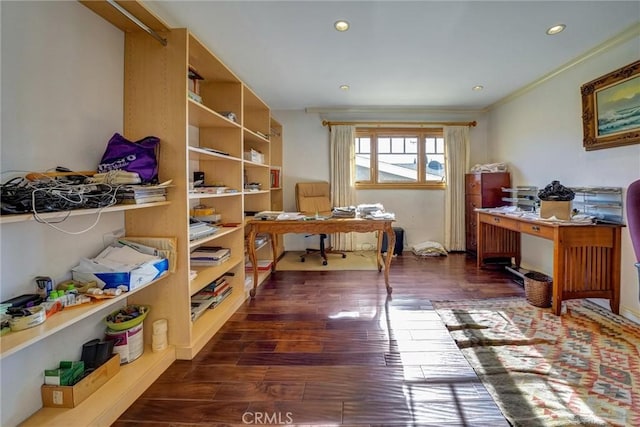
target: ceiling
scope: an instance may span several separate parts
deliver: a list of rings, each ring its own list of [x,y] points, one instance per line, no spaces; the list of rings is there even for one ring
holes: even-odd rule
[[[564,66],[634,26],[632,32],[640,28],[640,1],[305,1],[168,1],[146,1],[147,6],[173,28],[186,27],[247,84],[274,110],[317,108],[410,108],[464,110],[481,110]],[[566,25],[565,31],[554,36],[545,35],[546,28],[561,23]],[[348,32],[337,32],[332,25],[339,19],[347,20],[351,26]],[[471,90],[476,84],[485,87],[480,91]],[[351,86],[348,92],[339,88],[344,84]]]

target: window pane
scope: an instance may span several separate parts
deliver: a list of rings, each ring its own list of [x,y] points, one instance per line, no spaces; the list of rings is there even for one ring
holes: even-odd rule
[[[371,147],[371,141],[369,137],[358,137],[360,138],[356,138],[356,153],[370,153]]]
[[[440,137],[426,137],[425,141],[426,164],[424,181],[431,181],[444,182],[444,140]]]
[[[417,155],[413,154],[378,154],[378,182],[382,183],[395,182],[416,182],[418,177],[417,174]]]
[[[426,140],[426,144],[425,149],[426,147],[426,153],[435,153],[436,151],[436,145],[435,143],[436,139],[431,137],[427,137]]]
[[[382,137],[378,138],[378,153],[390,153],[390,138],[386,137]]]
[[[395,137],[397,138],[392,138],[392,148],[391,152],[394,153],[404,153],[405,149],[405,139],[403,138],[399,138]]]
[[[355,181],[371,181],[371,165],[370,161],[371,145],[371,138],[367,137],[355,137],[356,145],[355,149],[356,153],[356,166]]]
[[[441,130],[407,129],[400,130],[378,129],[369,128],[361,130],[356,138],[356,181],[367,188],[374,188],[375,184],[396,184],[401,188],[403,184],[419,189],[423,183],[427,187],[438,183],[437,188],[443,188],[440,184],[444,182],[444,141]],[[419,176],[418,170],[422,171]]]
[[[418,151],[418,142],[417,138],[407,138],[406,141],[405,145],[405,149],[407,153],[417,153]]]

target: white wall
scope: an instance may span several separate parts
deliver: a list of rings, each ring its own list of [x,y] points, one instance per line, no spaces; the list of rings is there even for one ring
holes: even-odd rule
[[[124,38],[123,33],[79,3],[68,2],[0,2],[2,50],[2,121],[1,158],[2,182],[25,171],[42,171],[60,166],[76,170],[95,170],[108,140],[114,132],[122,132]],[[1,230],[0,300],[35,291],[33,278],[38,275],[48,275],[59,281],[70,277],[70,270],[82,256],[92,257],[103,248],[103,236],[123,227],[123,214],[112,213],[103,215],[94,230],[78,235],[67,235],[37,222],[3,224]],[[60,360],[79,360],[82,342],[103,336],[105,328],[101,320],[107,313],[101,312],[68,329],[57,333],[0,361],[1,426],[14,426],[41,407],[40,387],[43,382],[43,369],[55,367]],[[97,217],[82,217],[69,219],[56,225],[70,231],[79,231],[92,225]]]
[[[432,113],[411,114],[386,113],[351,115],[335,115],[329,116],[299,111],[277,111],[272,114],[283,125],[284,203],[285,210],[295,210],[295,183],[299,181],[320,180],[330,181],[330,148],[329,129],[322,126],[322,119],[363,121],[382,120],[409,121],[478,121],[477,126],[470,131],[471,144],[470,157],[470,165],[487,162],[486,135],[487,123],[483,113],[438,114]],[[415,244],[429,240],[444,242],[444,190],[357,190],[357,203],[382,203],[386,210],[394,212],[396,216],[395,226],[404,228],[405,233],[404,240],[405,250]],[[305,246],[303,235],[284,235],[285,249],[290,251],[303,250]],[[373,233],[355,235],[357,248],[368,249],[375,248],[376,241]]]
[[[489,114],[488,147],[491,161],[507,161],[511,166],[513,185],[532,185],[543,187],[555,179],[568,186],[609,186],[625,188],[632,182],[640,177],[640,145],[634,145],[587,152],[582,148],[581,85],[618,68],[637,60],[640,55],[640,37],[632,40],[591,58],[573,67],[507,103],[492,110]],[[621,313],[628,317],[640,318],[640,308],[637,271],[628,229],[622,229]],[[523,265],[548,273],[552,272],[552,247],[549,241],[524,236],[522,245]]]

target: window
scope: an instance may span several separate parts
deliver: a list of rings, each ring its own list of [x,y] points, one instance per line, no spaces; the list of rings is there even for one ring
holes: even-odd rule
[[[441,128],[425,129],[400,129],[360,128],[356,131],[355,143],[356,163],[356,188],[444,188],[445,184],[444,165],[445,158],[443,133]]]

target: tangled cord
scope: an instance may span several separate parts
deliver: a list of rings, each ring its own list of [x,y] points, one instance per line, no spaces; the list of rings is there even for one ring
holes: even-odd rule
[[[23,177],[15,177],[0,186],[0,190],[2,214],[19,214],[32,213],[35,220],[67,234],[82,234],[94,228],[99,221],[103,209],[117,203],[116,194],[120,187],[108,184],[90,184],[78,183],[78,178],[70,179],[48,177],[40,174],[35,182]],[[63,222],[71,215],[71,211],[77,209],[98,209],[96,221],[84,230],[74,232],[62,229],[54,225]],[[41,214],[53,212],[66,212],[65,216],[54,221],[44,218]]]

